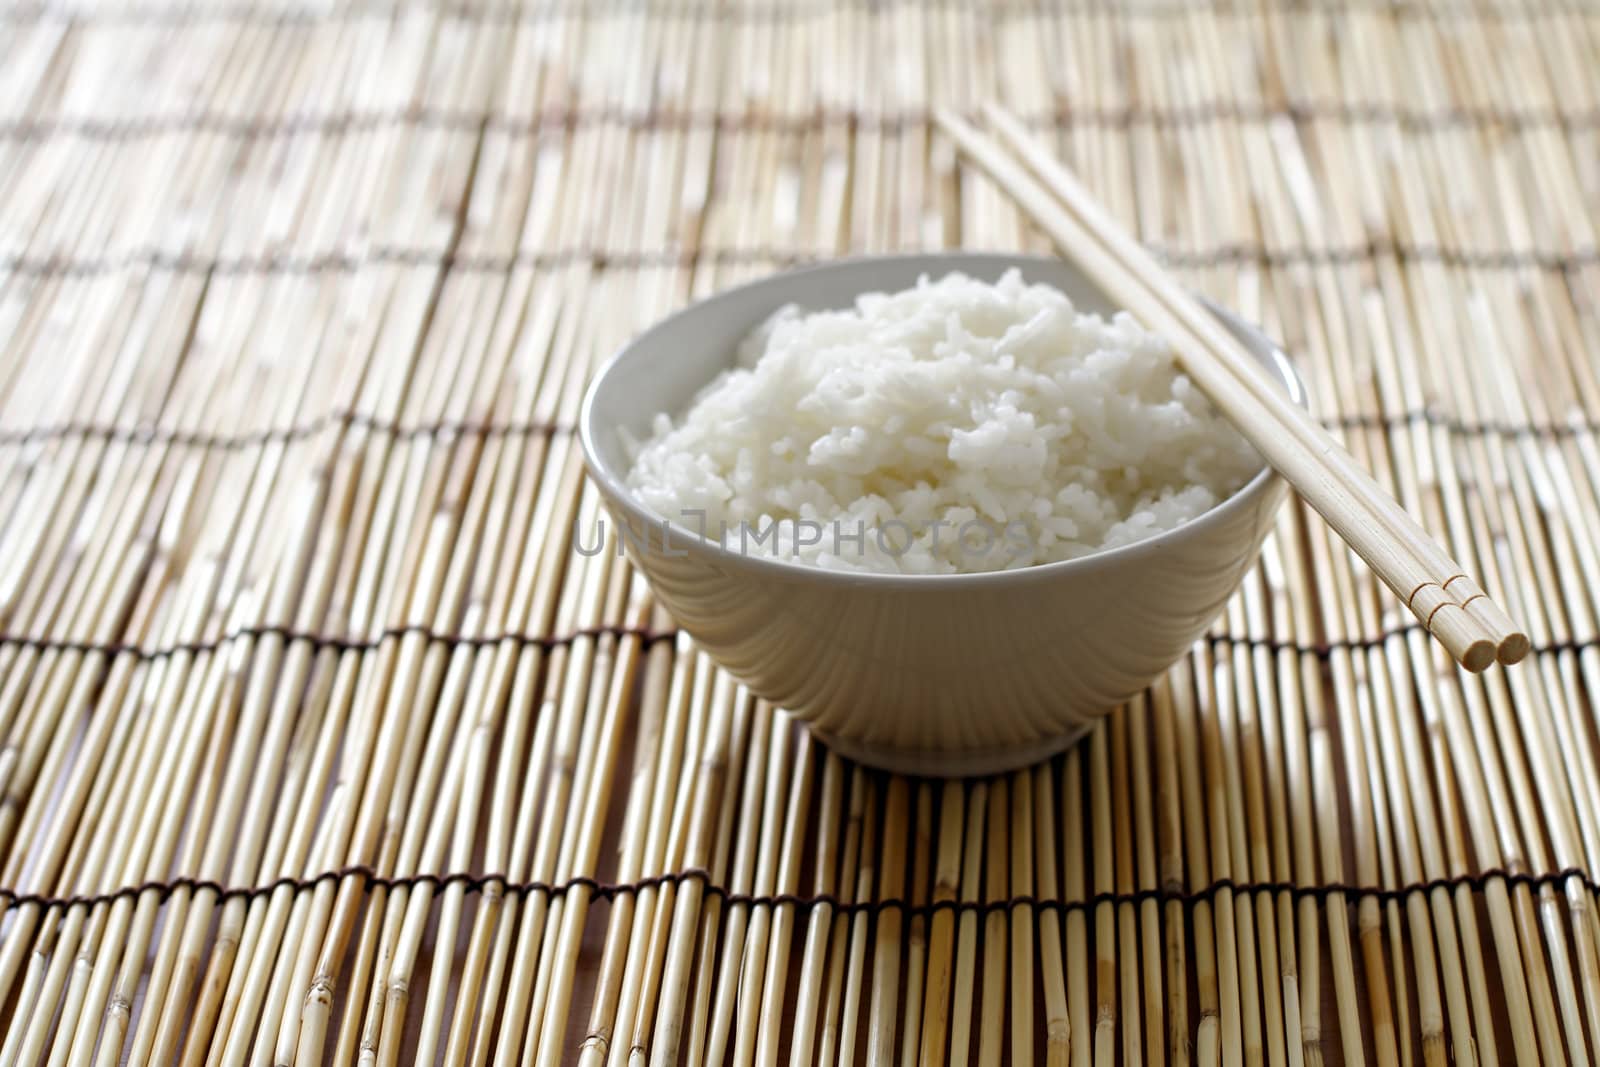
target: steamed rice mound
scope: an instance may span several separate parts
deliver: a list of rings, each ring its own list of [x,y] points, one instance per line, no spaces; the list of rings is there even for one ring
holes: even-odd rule
[[[1146,538],[1194,518],[1240,487],[1262,466],[1256,453],[1176,368],[1170,346],[1122,313],[1110,319],[1077,311],[1065,294],[1010,271],[993,286],[956,273],[892,294],[863,294],[853,309],[810,313],[785,307],[741,343],[737,365],[705,387],[678,421],[658,415],[650,440],[635,444],[630,486],[651,509],[673,523],[720,539],[731,548],[842,569],[921,574],[998,570],[1070,559]],[[797,519],[821,525],[797,536]]]

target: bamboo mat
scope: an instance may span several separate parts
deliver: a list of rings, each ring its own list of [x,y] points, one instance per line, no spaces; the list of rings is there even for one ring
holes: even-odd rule
[[[1600,733],[1600,431],[1600,6],[1504,0],[1262,6],[943,0],[539,3],[294,0],[45,0],[0,12],[0,923],[0,1064],[621,1063],[1587,1063],[1600,1053]],[[708,665],[614,556],[570,552],[570,533],[598,517],[570,432],[586,375],[628,336],[684,301],[793,263],[860,249],[1043,247],[1002,197],[929,134],[929,109],[991,97],[1024,114],[1183,278],[1283,338],[1311,385],[1315,410],[1534,634],[1530,660],[1477,678],[1456,672],[1313,514],[1291,506],[1237,599],[1185,662],[1065,757],[1001,779],[946,783],[891,778],[844,763]]]

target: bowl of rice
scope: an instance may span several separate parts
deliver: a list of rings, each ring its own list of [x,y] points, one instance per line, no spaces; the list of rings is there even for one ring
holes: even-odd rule
[[[1148,686],[1201,636],[1252,565],[1286,490],[1282,482],[1176,366],[1170,346],[1115,309],[1071,263],[1016,255],[951,253],[851,259],[777,275],[712,296],[661,322],[628,344],[592,381],[579,420],[585,459],[625,550],[665,607],[712,658],[758,696],[790,710],[843,756],[893,771],[939,776],[993,773],[1040,760],[1072,744],[1094,721]],[[1279,348],[1225,310],[1212,309],[1294,401],[1305,402],[1300,381]]]

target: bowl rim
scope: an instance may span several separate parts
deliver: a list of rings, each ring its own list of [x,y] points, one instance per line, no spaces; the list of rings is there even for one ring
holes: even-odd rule
[[[943,250],[839,257],[798,268],[777,271],[719,290],[662,318],[623,344],[592,376],[582,397],[577,430],[587,473],[608,500],[624,508],[636,520],[657,526],[684,539],[672,547],[703,552],[719,563],[774,578],[810,581],[842,586],[868,586],[885,590],[951,590],[965,586],[999,587],[1058,578],[1113,563],[1135,563],[1186,537],[1193,537],[1259,500],[1280,482],[1277,474],[1268,462],[1236,491],[1194,518],[1161,533],[1122,545],[1069,559],[1000,570],[946,574],[910,574],[834,569],[779,556],[745,554],[658,514],[641,502],[618,474],[604,460],[595,441],[595,403],[604,383],[634,351],[670,324],[710,312],[748,292],[770,287],[778,290],[796,278],[840,269],[920,261],[946,261],[948,270],[960,270],[962,263],[1020,267],[1058,265],[1066,261],[1054,256],[975,250]],[[1306,385],[1284,350],[1255,326],[1201,295],[1199,301],[1228,326],[1243,334],[1247,347],[1267,363],[1293,403],[1307,407]],[[785,302],[780,298],[773,303],[774,310]]]

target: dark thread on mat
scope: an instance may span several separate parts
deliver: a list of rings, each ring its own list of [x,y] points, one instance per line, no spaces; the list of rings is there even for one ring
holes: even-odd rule
[[[275,7],[251,2],[200,4],[129,3],[107,10],[93,10],[77,5],[41,3],[21,4],[0,10],[0,23],[19,23],[45,20],[174,25],[211,22],[281,25],[335,22],[357,18],[425,14],[441,18],[513,23],[560,19],[588,19],[628,13],[631,9],[617,0],[586,5],[542,3],[522,5],[464,0],[444,0],[426,5],[378,0],[357,0],[332,8],[314,8],[303,4]],[[1549,3],[1418,3],[1407,0],[1366,0],[1337,6],[1324,0],[1287,0],[1282,9],[1289,13],[1338,15],[1360,11],[1423,19],[1466,16],[1504,21],[1593,14],[1594,9],[1573,0],[1553,0]],[[851,8],[886,15],[908,4],[870,0],[832,0],[820,3],[769,2],[729,7],[681,3],[650,8],[651,18],[726,23],[786,23]],[[1099,13],[1108,17],[1175,18],[1193,14],[1196,6],[1170,0],[1142,3],[1119,12],[1104,0],[1002,0],[990,4],[969,0],[925,0],[922,6],[961,11],[987,18]],[[1259,8],[1246,3],[1214,2],[1197,9],[1211,16],[1250,17],[1259,15]]]
[[[231,256],[212,256],[150,248],[133,249],[118,254],[78,258],[19,254],[0,257],[0,271],[44,277],[90,277],[131,269],[226,276],[267,274],[311,276],[346,273],[379,266],[443,268],[465,273],[505,273],[520,267],[550,269],[584,264],[595,268],[640,269],[684,266],[701,261],[759,264],[777,262],[810,262],[830,254],[824,250],[736,249],[702,250],[684,248],[643,251],[610,251],[594,247],[528,251],[500,255],[466,253],[455,250],[380,245],[362,252],[321,252],[304,255],[277,252]]]
[[[486,635],[450,634],[419,623],[385,628],[372,638],[329,634],[287,626],[262,624],[235,628],[218,638],[174,643],[151,647],[123,642],[101,642],[0,632],[0,647],[12,646],[40,652],[67,652],[132,657],[142,662],[163,659],[180,653],[195,654],[220,652],[236,641],[274,636],[291,643],[302,642],[314,647],[362,653],[375,651],[387,640],[412,636],[449,647],[489,648],[504,643],[528,647],[556,648],[569,645],[579,638],[636,637],[648,645],[678,638],[683,631],[672,627],[658,629],[610,624],[583,628],[559,634],[539,635],[510,631]],[[1326,658],[1337,651],[1362,651],[1383,647],[1390,639],[1426,632],[1420,623],[1410,623],[1358,638],[1308,642],[1246,635],[1210,634],[1197,640],[1212,646],[1247,647]],[[1536,654],[1581,651],[1600,646],[1600,638],[1582,641],[1566,640],[1534,645],[1530,651]]]
[[[225,136],[243,139],[364,133],[398,126],[476,134],[481,130],[516,136],[531,136],[589,126],[617,126],[642,132],[703,130],[799,135],[837,126],[899,134],[929,128],[933,113],[921,108],[876,112],[852,108],[820,108],[793,114],[742,114],[684,109],[642,110],[597,106],[545,109],[523,118],[486,110],[413,107],[403,109],[296,112],[274,115],[239,115],[207,110],[115,117],[64,115],[0,120],[0,139],[26,143],[62,137],[118,142],[175,134]],[[1472,108],[1464,107],[1415,108],[1401,105],[1325,100],[1289,101],[1277,104],[1217,100],[1179,106],[1064,107],[1018,116],[1026,124],[1038,129],[1089,127],[1115,130],[1137,126],[1179,128],[1226,122],[1258,124],[1287,118],[1298,122],[1323,121],[1354,125],[1392,125],[1411,131],[1422,132],[1483,127],[1509,132],[1548,128],[1576,131],[1600,129],[1600,110],[1545,107]]]
[[[505,643],[526,647],[556,648],[571,645],[580,638],[635,637],[647,645],[677,637],[678,630],[612,625],[591,626],[552,635],[538,635],[510,631],[486,635],[461,635],[441,632],[420,623],[388,627],[371,639],[301,630],[289,626],[264,624],[234,628],[220,638],[147,647],[121,642],[101,642],[0,633],[0,647],[9,646],[34,650],[96,654],[112,657],[127,655],[142,661],[154,661],[182,653],[193,655],[220,651],[236,641],[275,636],[289,643],[304,642],[315,648],[326,648],[344,652],[369,652],[377,650],[385,641],[411,636],[452,647],[490,648]]]
[[[507,254],[475,254],[449,250],[380,245],[361,253],[327,252],[299,255],[280,253],[233,256],[211,256],[149,248],[133,249],[120,254],[77,258],[57,255],[13,254],[0,258],[0,271],[38,277],[91,277],[130,269],[220,275],[347,273],[374,266],[442,268],[467,273],[505,273],[518,268],[555,268],[585,264],[596,269],[643,269],[711,262],[733,265],[774,265],[808,263],[836,254],[833,250],[754,246],[745,248],[675,248],[641,251],[612,251],[591,247],[530,251]],[[1207,249],[1183,249],[1155,244],[1146,246],[1172,268],[1196,270],[1250,264],[1271,267],[1308,266],[1356,266],[1384,257],[1476,270],[1542,270],[1567,272],[1600,264],[1600,248],[1584,247],[1565,252],[1530,249],[1462,249],[1430,243],[1415,244],[1384,239],[1342,247],[1273,247],[1251,242],[1234,242]]]
[[[1579,436],[1600,432],[1600,420],[1589,418],[1573,418],[1564,423],[1517,423],[1501,420],[1470,420],[1428,409],[1417,409],[1386,414],[1351,413],[1327,417],[1320,420],[1325,426],[1350,430],[1360,429],[1390,431],[1397,428],[1417,423],[1438,427],[1462,436],[1557,437]]]
[[[157,444],[230,451],[304,439],[336,426],[364,429],[400,441],[426,436],[485,437],[551,436],[573,432],[573,427],[564,423],[534,420],[493,421],[440,419],[408,424],[359,412],[332,411],[297,425],[232,434],[181,430],[154,426],[122,426],[83,422],[18,429],[0,429],[0,445],[15,445],[78,437],[147,445]]]
[[[124,426],[85,422],[71,422],[22,428],[0,428],[0,446],[33,444],[76,438],[90,438],[146,445],[161,445],[229,451],[306,439],[335,425],[357,427],[400,441],[426,436],[495,438],[542,435],[555,436],[573,433],[576,428],[563,422],[519,421],[432,420],[411,424],[360,413],[337,411],[317,416],[302,424],[240,433],[185,431],[159,426]],[[1386,414],[1343,414],[1320,419],[1329,428],[1389,431],[1419,422],[1443,428],[1459,436],[1548,437],[1558,438],[1600,433],[1600,419],[1572,419],[1563,424],[1543,423],[1520,424],[1496,420],[1473,421],[1427,409]]]
[[[1325,659],[1337,652],[1367,651],[1383,647],[1393,639],[1428,633],[1427,629],[1419,621],[1382,629],[1378,633],[1360,637],[1308,642],[1258,636],[1222,634],[1210,634],[1200,639],[1214,647],[1223,646],[1261,648],[1271,652],[1289,652],[1301,655],[1310,655]],[[1582,651],[1600,646],[1600,638],[1583,640],[1558,640],[1533,645],[1530,649],[1531,654],[1546,654]]]
[[[1472,874],[1438,878],[1394,887],[1359,886],[1343,882],[1305,885],[1282,881],[1252,882],[1219,879],[1194,890],[1171,885],[1121,892],[1103,892],[1078,900],[1048,899],[1025,893],[991,901],[941,900],[917,903],[901,898],[854,902],[829,893],[811,894],[734,892],[713,882],[708,871],[698,867],[624,882],[610,882],[583,875],[556,882],[510,882],[499,876],[461,873],[380,876],[367,866],[350,866],[308,877],[283,877],[261,886],[229,887],[210,879],[184,877],[123,887],[104,893],[56,896],[0,888],[0,898],[10,907],[92,907],[153,894],[162,902],[176,892],[210,891],[222,899],[260,899],[283,891],[298,893],[353,879],[366,889],[407,890],[425,887],[435,891],[458,886],[471,895],[493,890],[507,896],[561,896],[580,889],[601,900],[696,882],[707,897],[720,900],[725,906],[789,907],[804,910],[825,906],[840,914],[896,912],[927,917],[942,911],[987,914],[1024,908],[1062,912],[1084,911],[1103,905],[1139,904],[1149,901],[1190,905],[1212,901],[1220,894],[1289,896],[1323,902],[1334,895],[1397,902],[1415,894],[1464,889],[1481,893],[1492,881],[1539,890],[1579,879],[1590,894],[1600,892],[1600,883],[1579,867],[1539,874],[1500,867]]]
[[[1236,242],[1202,250],[1186,250],[1150,245],[1152,252],[1171,266],[1190,270],[1251,263],[1269,267],[1308,266],[1355,266],[1388,256],[1403,261],[1432,262],[1456,268],[1482,270],[1513,270],[1534,269],[1565,271],[1600,264],[1600,248],[1580,248],[1564,253],[1533,249],[1462,249],[1431,243],[1407,243],[1384,239],[1357,245],[1338,247],[1269,247],[1258,243]]]

